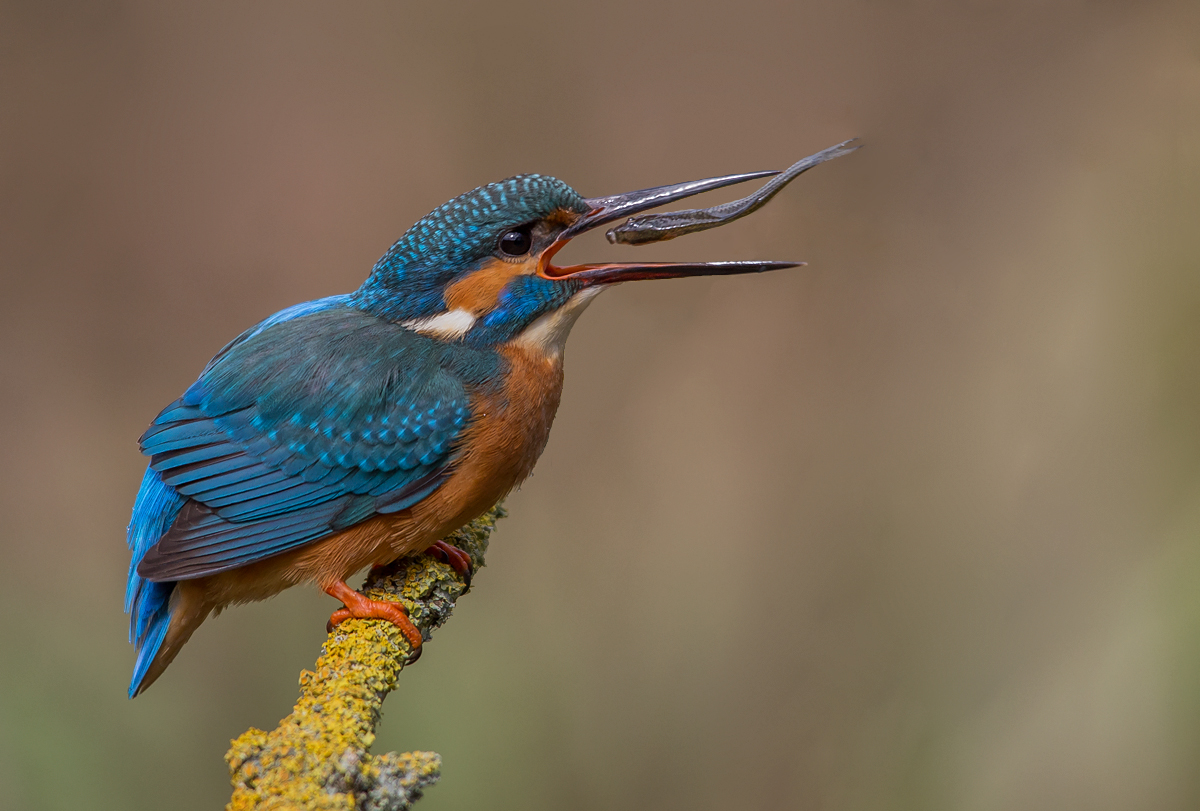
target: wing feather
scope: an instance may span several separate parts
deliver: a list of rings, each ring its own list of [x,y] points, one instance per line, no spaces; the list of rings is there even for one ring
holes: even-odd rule
[[[471,419],[470,392],[498,378],[502,361],[496,354],[433,340],[342,305],[261,327],[226,347],[182,398],[164,409],[140,441],[162,481],[189,499],[173,523],[139,563],[138,575],[155,582],[199,577],[242,566],[294,549],[376,515],[407,509],[439,488],[453,467],[456,443]]]

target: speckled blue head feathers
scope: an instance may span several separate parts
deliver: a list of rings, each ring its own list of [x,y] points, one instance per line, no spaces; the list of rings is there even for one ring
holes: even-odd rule
[[[560,179],[537,174],[523,174],[476,188],[443,204],[413,225],[376,264],[371,275],[355,295],[355,304],[362,309],[397,320],[426,316],[443,311],[442,290],[459,275],[472,271],[494,254],[497,241],[504,232],[516,226],[546,217],[560,210],[584,214],[590,209],[583,197]]]

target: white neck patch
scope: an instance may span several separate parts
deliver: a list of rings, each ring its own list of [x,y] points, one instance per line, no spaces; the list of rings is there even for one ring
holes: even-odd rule
[[[423,334],[441,338],[460,338],[472,328],[477,318],[469,311],[462,309],[454,309],[434,316],[404,321],[401,325],[406,328]]]
[[[550,357],[561,357],[568,335],[576,320],[593,298],[605,289],[602,285],[587,288],[577,293],[562,306],[555,310],[539,317],[512,340],[512,344],[523,346]]]

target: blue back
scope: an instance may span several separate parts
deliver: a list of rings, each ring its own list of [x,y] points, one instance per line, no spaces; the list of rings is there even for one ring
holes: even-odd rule
[[[125,607],[131,614],[131,639],[140,649],[130,694],[135,694],[169,624],[169,600],[175,582],[243,566],[320,539],[371,516],[403,510],[433,492],[452,469],[456,440],[471,420],[469,392],[502,381],[504,360],[495,350],[436,341],[349,306],[341,296],[285,310],[242,335],[216,356],[184,396],[163,410],[140,440],[151,461],[136,502],[128,539],[133,554]]]
[[[139,575],[158,581],[195,578],[251,563],[313,541],[375,515],[403,510],[430,493],[447,476],[455,440],[470,420],[468,391],[500,379],[500,354],[434,340],[342,304],[275,323],[225,348],[181,398],[162,412],[140,442],[164,484],[189,499],[169,531],[141,559]]]

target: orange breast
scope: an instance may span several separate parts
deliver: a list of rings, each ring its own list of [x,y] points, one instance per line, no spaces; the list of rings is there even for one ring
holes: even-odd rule
[[[493,393],[475,392],[472,407],[475,418],[459,442],[459,459],[449,479],[434,493],[408,510],[390,515],[380,515],[302,549],[193,582],[205,592],[204,602],[217,608],[230,604],[263,599],[301,581],[314,581],[323,587],[345,578],[370,564],[387,562],[420,551],[486,511],[530,474],[545,447],[560,400],[563,381],[561,356],[549,357],[528,348],[509,346],[501,349],[511,367],[503,388]]]
[[[510,373],[502,390],[494,395],[479,395],[473,404],[474,421],[461,440],[459,461],[451,478],[437,491],[411,509],[412,523],[420,529],[419,536],[396,551],[398,556],[420,550],[481,514],[529,476],[545,447],[560,400],[563,382],[562,358],[547,358],[524,348],[509,346],[500,350],[510,363]]]

